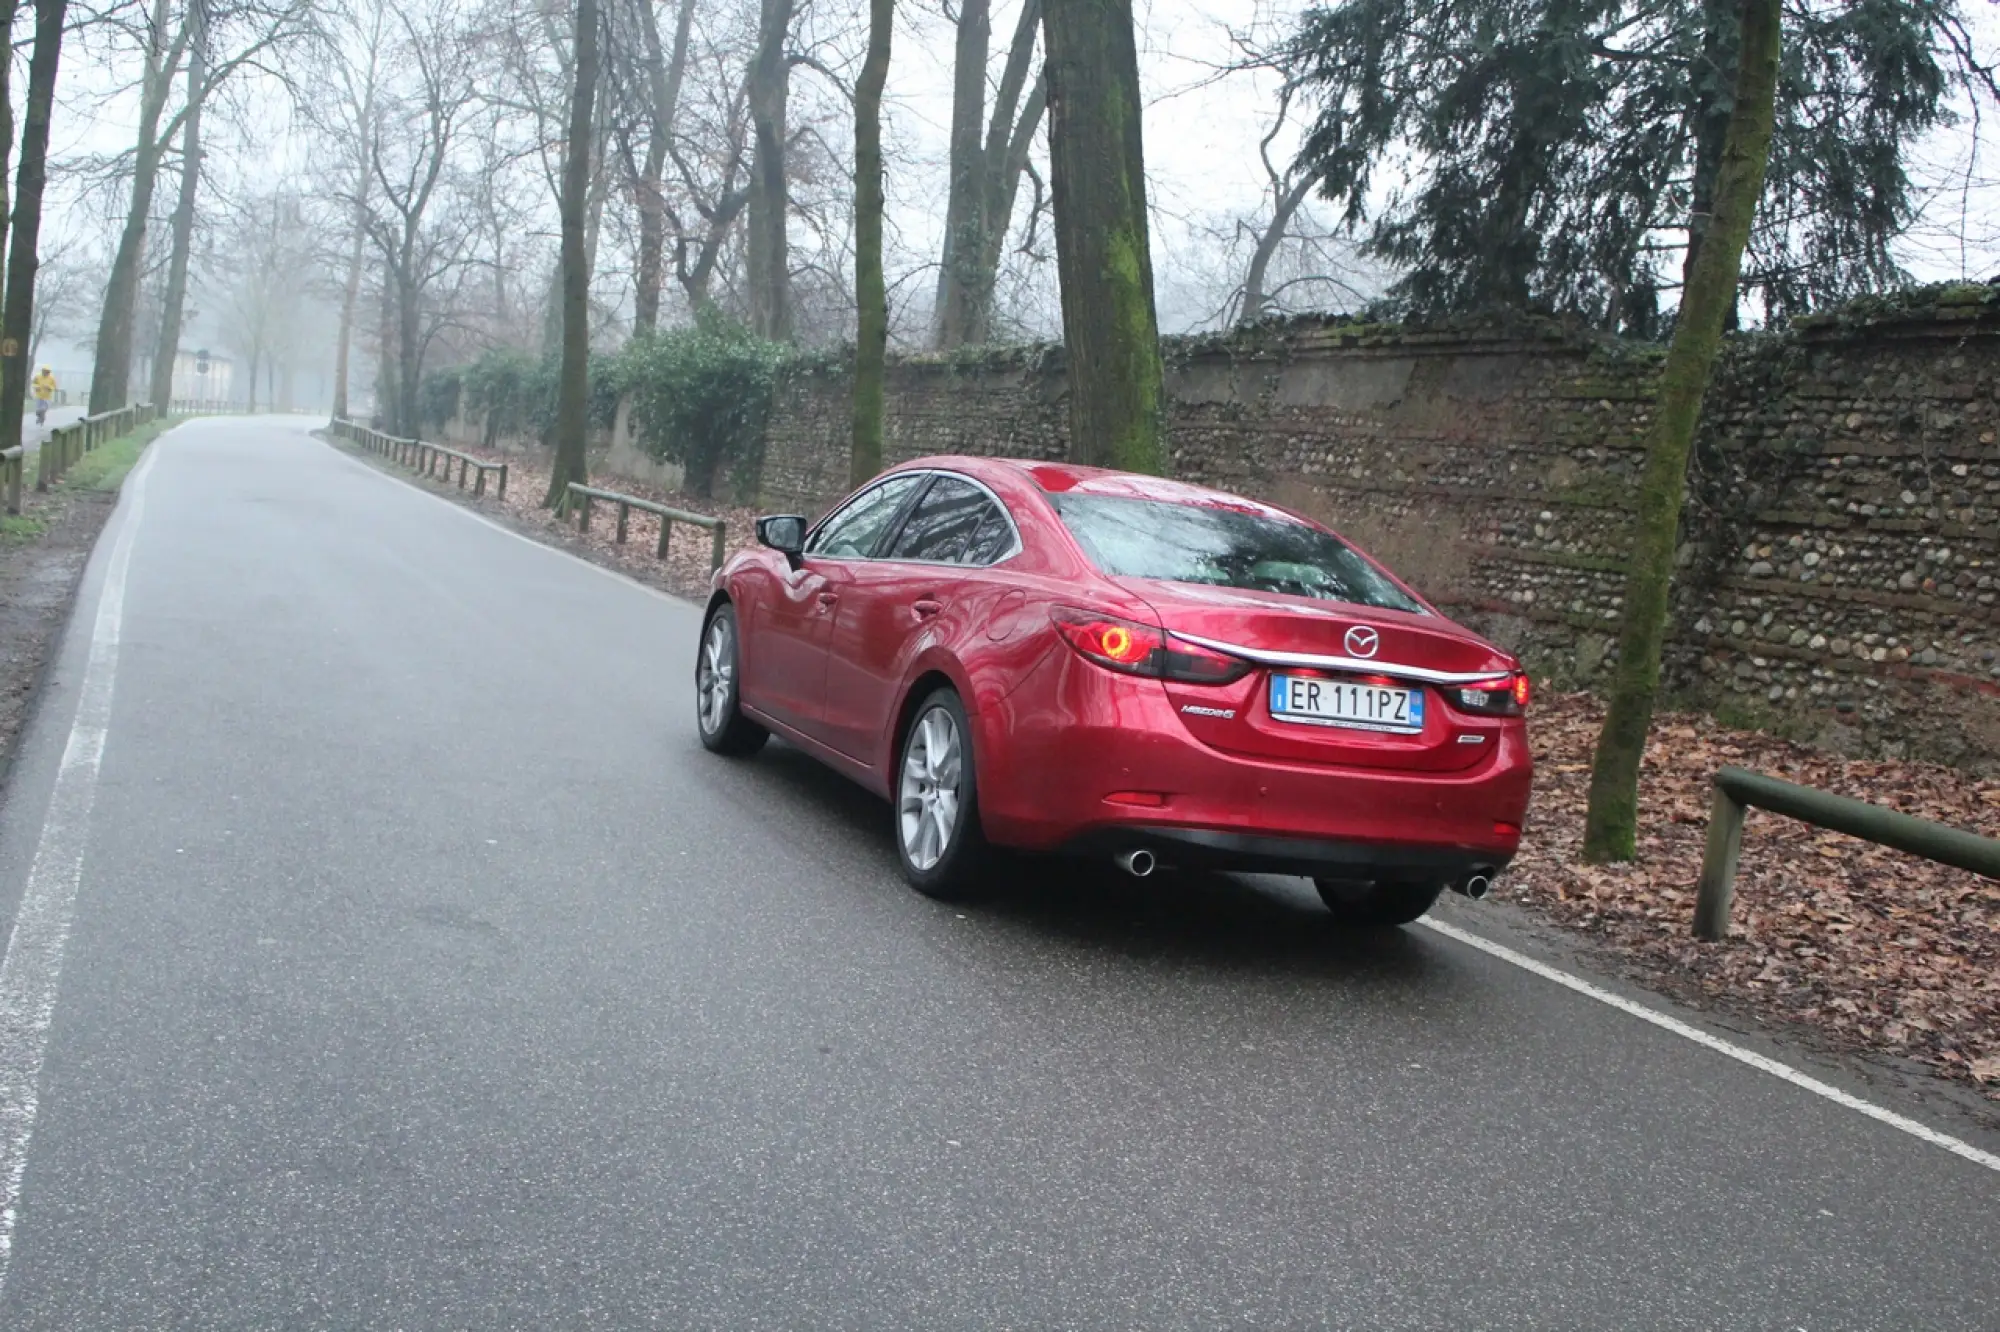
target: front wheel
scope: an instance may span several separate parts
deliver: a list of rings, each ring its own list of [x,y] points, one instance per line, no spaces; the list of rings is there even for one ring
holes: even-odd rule
[[[970,727],[959,696],[951,688],[940,688],[923,700],[902,740],[895,796],[895,828],[898,854],[906,879],[920,892],[943,901],[966,900],[986,889],[985,843],[980,826]]]
[[[757,753],[769,739],[769,731],[741,714],[739,690],[740,660],[737,618],[733,606],[725,603],[715,610],[704,630],[696,668],[697,727],[703,745],[712,752],[733,757],[744,757]]]
[[[1353,882],[1315,877],[1313,881],[1324,904],[1341,925],[1358,928],[1387,928],[1413,923],[1429,910],[1444,890],[1443,883],[1400,881]]]

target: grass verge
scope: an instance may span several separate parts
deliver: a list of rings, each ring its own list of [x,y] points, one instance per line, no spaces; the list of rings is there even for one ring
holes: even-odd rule
[[[178,423],[178,418],[167,417],[156,420],[83,455],[69,470],[58,484],[59,488],[69,490],[115,490],[137,463],[146,446],[161,433]]]

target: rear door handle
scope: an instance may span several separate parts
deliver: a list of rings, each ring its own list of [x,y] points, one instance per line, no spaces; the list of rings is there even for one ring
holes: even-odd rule
[[[927,618],[940,613],[943,608],[942,604],[936,600],[922,599],[913,603],[912,610],[921,618]]]
[[[838,599],[837,595],[829,592],[822,592],[818,594],[818,601],[822,608],[829,608],[833,606],[837,603]]]

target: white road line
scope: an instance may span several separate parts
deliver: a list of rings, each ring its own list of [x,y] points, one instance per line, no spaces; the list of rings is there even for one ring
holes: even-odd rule
[[[2000,1157],[1826,1084],[1780,1062],[1732,1044],[1684,1022],[1634,1002],[1511,949],[1441,921],[1425,918],[1418,923],[1439,933],[1733,1059],[1995,1171],[2000,1171]],[[325,440],[320,440],[339,458],[362,471],[395,482],[501,534],[569,560],[649,594],[687,607],[690,603],[563,550],[510,529],[392,473],[372,467]]]
[[[89,825],[111,713],[126,583],[133,543],[143,513],[145,481],[158,450],[150,448],[123,486],[123,512],[103,583],[76,711],[11,935],[0,961],[0,1292],[4,1291],[30,1141],[36,1117],[38,1088],[79,884]]]
[[[415,479],[371,465],[354,456],[328,439],[322,438],[308,430],[307,437],[324,446],[338,459],[361,472],[390,482],[405,490],[434,501],[461,516],[514,540],[581,566],[595,573],[682,608],[701,608],[706,605],[644,583],[629,575],[593,562],[562,548],[514,530],[427,488],[416,485]]]
[[[1699,1028],[1611,992],[1547,964],[1448,923],[1424,917],[1419,923],[1436,932],[1697,1044],[1994,1171],[2000,1171],[2000,1156],[1859,1098],[1809,1076],[1781,1062],[1733,1044]]]

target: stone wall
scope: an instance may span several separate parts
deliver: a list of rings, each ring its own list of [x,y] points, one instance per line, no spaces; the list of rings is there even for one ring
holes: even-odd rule
[[[1691,483],[1676,614],[1668,652],[1669,689],[1724,714],[1864,753],[1917,754],[2000,769],[2000,588],[2000,290],[1972,287],[1855,308],[1733,344],[1712,392]],[[1275,500],[1322,517],[1390,563],[1435,600],[1562,682],[1590,682],[1603,672],[1616,623],[1658,351],[1585,338],[1536,321],[1504,329],[1408,329],[1325,321],[1167,345],[1173,474]],[[976,357],[907,359],[892,365],[886,447],[892,461],[939,452],[1062,458],[1068,446],[1060,349],[1018,349]],[[762,488],[766,507],[816,510],[845,489],[848,381],[821,366],[795,372],[781,388],[766,440]]]

